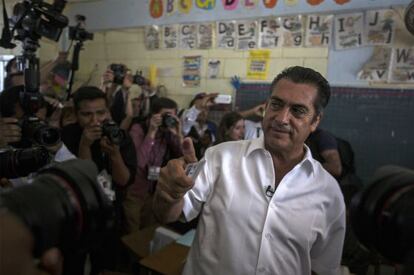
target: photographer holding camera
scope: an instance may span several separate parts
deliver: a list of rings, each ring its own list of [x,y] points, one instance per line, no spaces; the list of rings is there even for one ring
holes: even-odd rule
[[[183,138],[181,130],[181,123],[176,115],[177,107],[176,102],[168,98],[162,97],[154,100],[151,106],[151,112],[147,120],[135,123],[131,126],[130,134],[133,139],[137,156],[137,172],[134,184],[128,187],[127,195],[124,206],[129,231],[135,231],[154,223],[151,206],[151,200],[159,174],[160,167],[166,164],[168,160],[182,155],[181,148]]]
[[[0,176],[9,179],[14,178],[24,177],[49,163],[50,159],[57,162],[75,158],[75,156],[69,151],[61,140],[59,129],[50,126],[45,120],[46,116],[46,102],[40,101],[37,112],[31,115],[27,111],[28,106],[24,106],[24,102],[21,102],[20,94],[24,87],[22,86],[15,86],[2,92],[0,96],[0,148],[5,148],[2,153],[0,160],[1,171]]]
[[[70,124],[62,128],[62,138],[69,150],[80,158],[92,160],[97,166],[100,173],[98,177],[102,179],[110,185],[111,179],[113,183],[111,188],[115,189],[115,202],[117,225],[116,232],[106,240],[105,247],[97,251],[97,258],[92,254],[92,272],[100,271],[104,266],[111,268],[115,265],[115,257],[112,253],[116,253],[118,238],[123,232],[123,215],[121,207],[126,186],[132,183],[134,179],[136,168],[136,157],[135,152],[131,138],[113,122],[109,121],[110,116],[106,97],[105,93],[96,87],[88,86],[79,88],[74,94],[73,99],[74,107],[77,119],[76,123]],[[82,261],[84,261],[86,255],[79,255],[78,261],[72,265],[80,268],[73,271],[72,274],[80,274],[83,266]]]

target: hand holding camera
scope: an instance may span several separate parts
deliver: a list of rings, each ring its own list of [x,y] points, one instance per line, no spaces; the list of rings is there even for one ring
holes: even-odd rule
[[[21,128],[17,125],[18,121],[18,119],[10,117],[6,118],[0,118],[0,147],[3,147],[10,143],[16,142],[20,141],[22,133],[21,132]]]

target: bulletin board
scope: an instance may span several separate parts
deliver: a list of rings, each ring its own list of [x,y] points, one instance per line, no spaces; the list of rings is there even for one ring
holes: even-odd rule
[[[414,169],[414,90],[379,89],[367,88],[332,87],[332,93],[330,102],[325,112],[321,127],[350,142],[354,150],[357,173],[364,181],[368,181],[377,167],[387,164],[394,164]],[[261,103],[269,96],[270,83],[243,83],[236,94],[236,108],[243,110]]]

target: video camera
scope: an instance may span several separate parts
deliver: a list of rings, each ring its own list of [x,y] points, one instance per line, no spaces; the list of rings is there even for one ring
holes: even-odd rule
[[[114,74],[114,83],[120,85],[122,85],[125,78],[128,70],[126,66],[122,64],[111,64],[110,66],[110,70],[112,70]],[[140,86],[147,85],[149,84],[149,80],[142,76],[142,72],[137,71],[133,77],[133,83],[138,85]]]
[[[114,214],[112,204],[97,181],[98,170],[92,161],[75,159],[54,165],[39,172],[32,184],[20,186],[0,194],[0,209],[6,209],[23,221],[32,232],[34,241],[34,256],[39,257],[47,248],[57,247],[65,252],[70,251],[87,250],[103,239],[102,235],[114,226]]]
[[[86,19],[86,17],[82,15],[76,15],[77,26],[70,26],[69,29],[69,39],[73,40],[82,41],[93,40],[94,36],[94,34],[86,31],[84,27]]]
[[[352,227],[357,237],[363,245],[373,251],[377,252],[384,257],[389,260],[396,263],[404,263],[413,265],[414,259],[414,171],[409,169],[396,166],[384,166],[377,170],[371,183],[366,186],[352,199],[350,207],[350,218]]]

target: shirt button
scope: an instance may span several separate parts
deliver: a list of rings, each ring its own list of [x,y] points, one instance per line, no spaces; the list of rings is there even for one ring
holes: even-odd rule
[[[272,239],[272,235],[270,233],[266,233],[265,236],[265,237],[267,240],[271,240]]]

